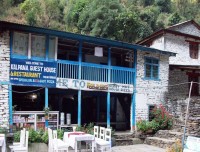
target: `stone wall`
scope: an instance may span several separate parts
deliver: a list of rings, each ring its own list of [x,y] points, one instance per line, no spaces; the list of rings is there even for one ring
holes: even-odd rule
[[[148,119],[149,111],[149,105],[159,104],[165,101],[165,95],[167,91],[168,81],[168,74],[169,60],[169,56],[156,54],[154,53],[150,53],[138,51],[137,62],[137,69],[136,88],[136,120],[140,119]],[[147,57],[153,57],[159,59],[159,80],[148,80],[144,78],[145,69],[144,68],[144,58]]]
[[[188,98],[183,96],[182,99],[169,99],[167,103],[168,109],[169,112],[172,113],[175,119],[175,123],[174,128],[179,130],[182,131],[183,131],[183,129],[185,118],[187,106],[188,100]],[[187,133],[191,135],[200,137],[200,102],[200,98],[198,97],[192,97],[190,101],[189,112],[189,114],[187,126]]]
[[[188,24],[184,24],[177,26],[169,28],[170,30],[174,30],[179,32],[188,34],[198,36],[200,37],[200,31],[197,27],[190,23],[186,23]]]
[[[189,47],[189,42],[187,42],[185,37],[181,36],[176,36],[172,34],[166,34],[165,37],[165,49],[166,51],[170,51],[176,53],[176,57],[170,57],[170,64],[175,65],[193,65],[195,66],[200,65],[199,63],[200,55],[200,46],[199,49],[199,59],[193,59],[191,58],[189,52],[190,54]],[[196,40],[192,40],[190,41],[194,41]]]
[[[9,126],[9,106],[8,101],[9,97],[8,91],[8,85],[7,85],[9,81],[10,57],[10,40],[9,33],[8,31],[6,32],[0,32],[0,127],[3,127],[8,128]],[[5,85],[2,85],[3,84]]]
[[[186,74],[187,71],[177,70],[179,69],[174,69],[169,71],[169,86],[170,86],[168,90],[170,92],[168,92],[170,96],[168,96],[172,99],[179,99],[183,96],[187,95],[189,91],[189,84],[187,84],[188,81],[188,76]],[[182,84],[182,83],[186,83],[186,84]],[[176,84],[181,84],[179,85]]]

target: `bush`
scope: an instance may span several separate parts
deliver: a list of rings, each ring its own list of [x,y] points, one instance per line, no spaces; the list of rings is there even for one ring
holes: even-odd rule
[[[152,114],[154,118],[153,120],[157,122],[159,125],[159,129],[171,129],[173,124],[173,120],[171,115],[170,117],[170,114],[165,110],[164,106],[160,105],[158,107],[154,106],[156,107],[152,110]]]
[[[93,131],[94,123],[89,123],[87,126],[86,124],[82,126],[78,126],[76,129],[76,131],[80,131],[90,134],[92,134],[93,136],[94,132]]]
[[[138,121],[136,125],[138,130],[143,131],[141,132],[145,132],[149,130],[150,128],[151,130],[150,122],[146,120],[142,120]]]
[[[156,107],[152,110],[153,120],[151,121],[143,120],[139,120],[136,124],[138,130],[144,132],[144,133],[148,131],[149,130],[153,130],[153,132],[155,132],[161,129],[171,129],[171,128],[173,124],[173,120],[171,115],[170,117],[170,115],[165,109],[162,105],[157,106],[159,107],[154,106]]]

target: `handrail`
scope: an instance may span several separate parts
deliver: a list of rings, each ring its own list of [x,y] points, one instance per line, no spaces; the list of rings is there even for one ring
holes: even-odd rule
[[[135,69],[133,68],[122,67],[116,66],[110,66],[98,64],[82,62],[81,65],[81,79],[86,80],[104,82],[108,82],[108,73],[109,67],[111,71],[110,80],[111,84],[112,83],[133,84],[133,78],[132,76],[135,71]],[[78,79],[78,66],[79,66],[78,62],[74,61],[62,60],[58,60],[58,73],[57,77],[63,78]]]

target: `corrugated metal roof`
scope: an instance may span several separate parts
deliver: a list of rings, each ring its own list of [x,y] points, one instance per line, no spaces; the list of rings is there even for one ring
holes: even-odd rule
[[[14,23],[4,21],[0,21],[0,28],[14,30],[19,30],[28,32],[32,32],[36,33],[53,35],[55,36],[69,38],[75,40],[89,42],[96,44],[109,46],[110,47],[116,47],[128,49],[132,50],[135,49],[143,51],[152,52],[171,56],[175,56],[177,54],[175,53],[156,49],[142,46],[137,44],[133,44],[120,41],[113,40],[102,38],[90,36],[78,34],[67,32],[55,30],[45,28],[37,27],[26,25]]]

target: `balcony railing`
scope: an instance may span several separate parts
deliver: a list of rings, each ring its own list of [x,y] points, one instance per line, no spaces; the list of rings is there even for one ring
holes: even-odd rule
[[[109,67],[106,65],[101,65],[97,64],[87,63],[82,62],[81,65],[81,79],[84,80],[97,81],[104,82],[108,82],[109,80]],[[134,69],[132,68],[119,67],[115,66],[111,66],[110,69],[110,82],[113,83],[132,84],[133,84],[133,79]],[[79,68],[79,64],[77,63],[79,62],[58,60],[58,68],[57,77],[63,78],[78,79]]]

